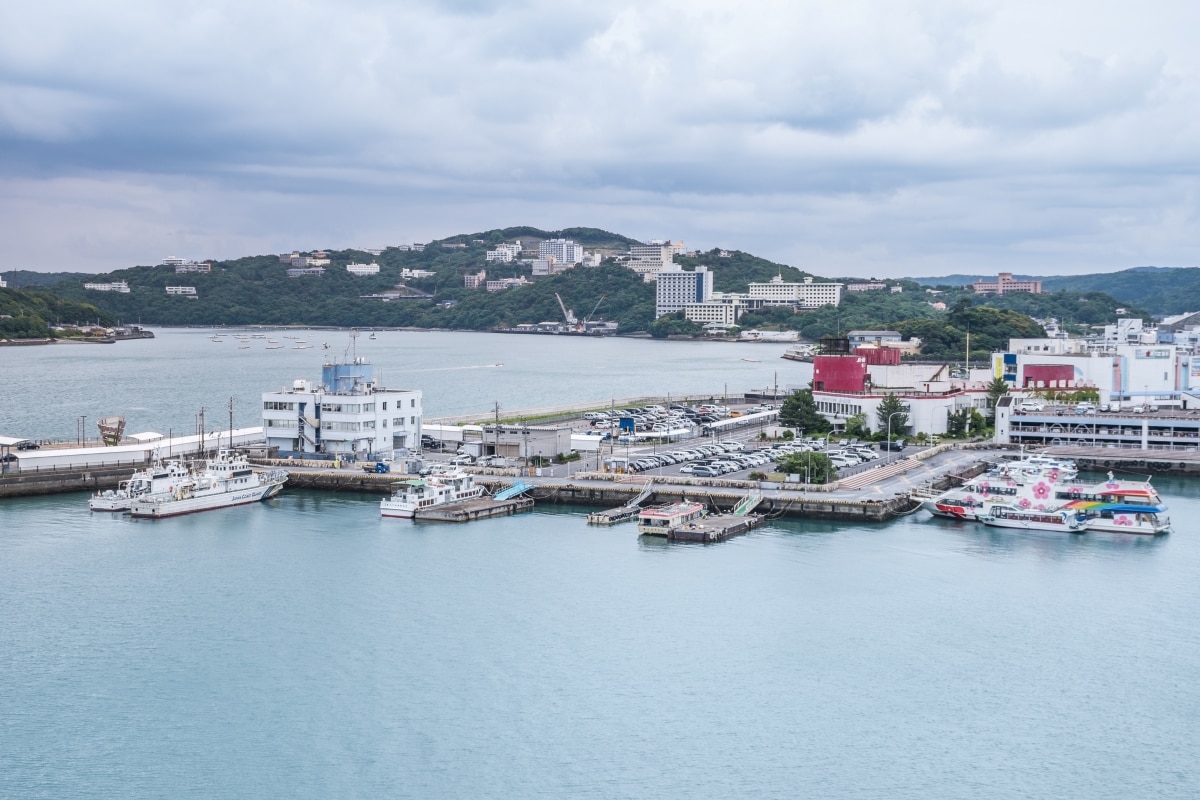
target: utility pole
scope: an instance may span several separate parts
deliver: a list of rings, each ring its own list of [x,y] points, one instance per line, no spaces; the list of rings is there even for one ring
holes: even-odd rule
[[[499,417],[500,405],[497,400],[494,405],[495,420],[494,451],[493,455],[499,455],[500,415]]]

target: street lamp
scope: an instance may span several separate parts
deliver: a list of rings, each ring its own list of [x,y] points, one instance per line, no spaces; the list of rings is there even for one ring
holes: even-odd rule
[[[885,462],[890,462],[892,459],[891,434],[891,422],[893,417],[899,415],[905,415],[908,413],[904,411],[897,411],[889,414],[887,418],[887,444],[888,456]]]

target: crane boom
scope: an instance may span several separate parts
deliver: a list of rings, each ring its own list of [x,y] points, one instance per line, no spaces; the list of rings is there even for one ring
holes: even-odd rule
[[[604,300],[607,295],[602,295],[590,313],[584,318],[584,323],[590,322],[592,318]]]
[[[574,327],[578,325],[578,321],[573,312],[567,309],[559,294],[555,291],[555,296],[557,299],[564,316],[566,323],[570,326]]]

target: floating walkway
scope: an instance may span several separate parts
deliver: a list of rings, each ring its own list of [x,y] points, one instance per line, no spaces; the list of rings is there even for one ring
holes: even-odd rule
[[[647,482],[640,493],[627,503],[617,508],[590,513],[587,518],[588,524],[611,525],[629,521],[636,519],[640,511],[640,505],[653,493],[653,482]]]

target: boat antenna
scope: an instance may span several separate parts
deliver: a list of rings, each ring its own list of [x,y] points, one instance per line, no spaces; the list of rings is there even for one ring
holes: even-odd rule
[[[354,363],[357,361],[356,342],[359,333],[356,328],[351,328],[349,333],[350,341],[344,353],[344,358],[348,357],[352,360],[348,363]]]
[[[229,411],[229,449],[231,453],[233,450],[233,420],[234,398],[230,397],[228,405]]]

